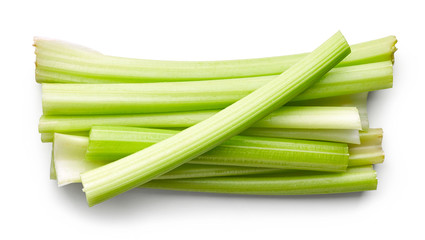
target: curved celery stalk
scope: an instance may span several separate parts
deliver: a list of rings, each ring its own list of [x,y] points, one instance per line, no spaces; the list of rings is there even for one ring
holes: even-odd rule
[[[61,115],[130,114],[156,112],[192,111],[224,108],[272,80],[276,75],[250,78],[206,81],[150,83],[124,84],[42,84],[42,98],[43,114],[48,115]],[[299,105],[300,100],[323,98],[335,96],[375,90],[392,87],[392,62],[382,62],[338,68],[332,70],[313,86],[295,98],[292,105]],[[317,101],[333,106],[331,101],[322,101],[318,99]],[[318,104],[309,104],[313,106]]]
[[[81,182],[80,174],[85,171],[96,168],[105,164],[104,162],[85,161],[85,156],[88,145],[88,138],[86,137],[59,134],[55,134],[54,151],[52,151],[51,172],[51,179],[56,179],[60,187],[68,184]],[[157,177],[156,179],[166,179],[189,178],[207,177],[258,174],[282,172],[290,172],[291,170],[278,169],[258,168],[234,166],[216,166],[208,165],[186,164]]]
[[[353,144],[360,144],[359,130],[341,129],[290,129],[268,128],[249,128],[239,135],[254,136],[264,137],[285,138],[296,139],[313,140],[348,143]]]
[[[169,138],[124,158],[81,174],[81,179],[89,206],[99,203],[126,191],[141,185],[212,149],[233,136],[238,134],[286,103],[312,85],[350,53],[350,48],[342,35],[339,31],[318,48],[301,60],[275,79],[228,107],[205,120]]]
[[[62,133],[84,131],[89,131],[92,126],[106,125],[111,126],[127,126],[140,127],[163,128],[190,127],[210,117],[219,112],[219,110],[207,110],[203,111],[184,112],[164,113],[157,113],[126,115],[97,115],[75,116],[41,116],[39,123],[39,133],[59,132]],[[312,129],[361,129],[361,122],[357,108],[352,107],[294,107],[283,107],[275,111],[253,125],[254,127],[269,128],[289,128]]]
[[[243,194],[266,195],[295,195],[318,194],[326,194],[376,190],[377,186],[377,182],[376,173],[371,166],[350,168],[344,173],[326,173],[302,172],[289,174],[285,173],[278,174],[243,176],[206,178],[185,179],[163,180],[155,180],[145,183],[140,187],[149,188],[184,191],[219,193]]]
[[[190,61],[185,62],[132,59],[102,55],[90,50],[84,51],[85,48],[59,41],[35,38],[34,43],[36,50],[36,82],[66,82],[81,83],[146,82],[169,81],[181,81],[215,79],[247,77],[280,74],[308,54],[303,54],[275,57],[239,60],[198,62]],[[342,66],[355,65],[374,62],[393,60],[396,39],[393,35],[385,38],[353,45],[351,54],[338,65]]]
[[[385,158],[385,155],[381,145],[375,145],[365,146],[361,145],[358,147],[350,147],[349,150],[350,154],[349,161],[349,166],[359,166],[366,165],[383,163]]]
[[[338,143],[312,141],[258,137],[240,136],[235,136],[213,149],[191,160],[190,163],[214,165],[228,165],[254,167],[294,169],[312,170],[319,171],[345,171],[348,163],[348,149],[346,144]],[[89,143],[86,156],[86,160],[103,161],[113,161],[119,159],[164,140],[180,132],[178,131],[170,130],[139,128],[94,126],[90,132]]]

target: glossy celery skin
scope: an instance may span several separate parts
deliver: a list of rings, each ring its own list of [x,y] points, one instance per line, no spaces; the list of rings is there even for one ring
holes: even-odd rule
[[[103,166],[86,172],[80,175],[89,206],[97,204],[126,191],[141,185],[155,178],[212,149],[233,136],[238,134],[286,103],[312,85],[350,53],[350,48],[342,35],[339,31],[318,48],[275,79],[211,117],[167,139],[126,157]]]
[[[127,115],[97,115],[75,116],[41,116],[39,123],[39,133],[59,132],[62,133],[84,131],[89,131],[92,126],[103,125],[128,126],[139,127],[165,128],[188,127],[192,126],[210,117],[219,112],[219,110],[207,110],[203,111],[184,112],[166,113],[154,113]],[[291,106],[289,107],[283,107],[264,117],[259,121],[253,124],[254,127],[269,128],[332,129],[361,129],[361,120],[357,109],[353,107],[299,107]]]
[[[279,173],[267,175],[237,176],[233,177],[197,178],[187,179],[163,180],[155,180],[145,183],[140,187],[170,190],[200,192],[242,194],[265,195],[296,195],[319,194],[327,194],[376,190],[377,186],[377,182],[376,173],[370,165],[365,167],[349,168],[345,173],[325,173],[307,172]]]
[[[191,62],[165,61],[132,59],[108,56],[77,46],[58,41],[52,41],[36,38],[34,42],[36,57],[36,78],[37,82],[107,83],[118,83],[172,81],[184,81],[231,78],[247,77],[280,74],[308,54],[303,54],[275,57],[252,59],[223,61]],[[352,46],[352,53],[337,66],[343,66],[356,65],[381,61],[392,61],[395,50],[396,37],[392,36],[358,44]]]
[[[206,81],[184,82],[145,83],[133,84],[42,84],[42,96],[43,114],[48,115],[87,115],[106,114],[130,114],[158,112],[196,111],[200,110],[221,109],[240,99],[270,81],[277,76],[266,76],[250,78]],[[293,102],[296,106],[299,101],[329,97],[370,91],[392,87],[393,77],[392,65],[391,61],[337,68],[328,73],[319,81],[310,88],[295,98]]]
[[[346,144],[338,143],[312,141],[258,137],[239,136],[235,136],[213,149],[189,161],[192,163],[214,165],[227,165],[270,168],[296,169],[322,171],[345,171],[348,164],[348,148]],[[105,127],[95,126],[91,130],[86,158],[87,160],[96,161],[113,161],[119,159],[164,140],[178,133],[180,131],[140,128],[118,127]]]

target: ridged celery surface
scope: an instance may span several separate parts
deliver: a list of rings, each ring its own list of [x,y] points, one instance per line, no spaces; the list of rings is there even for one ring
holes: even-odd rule
[[[312,140],[325,141],[346,143],[353,144],[360,144],[360,138],[358,130],[332,129],[288,129],[266,128],[249,128],[241,133],[240,135],[253,136],[265,137],[286,138],[293,139]],[[54,135],[53,131],[48,133],[40,133],[42,142],[53,142]],[[89,131],[84,131],[82,132],[68,132],[67,134],[71,135],[82,136],[89,136]]]
[[[62,133],[84,131],[89,131],[92,126],[106,125],[161,128],[168,128],[189,127],[201,122],[217,114],[220,110],[206,110],[202,111],[183,112],[165,113],[152,113],[128,115],[94,115],[72,116],[41,116],[39,123],[39,133],[57,132]],[[290,106],[283,107],[273,112],[254,124],[253,127],[268,128],[286,128],[309,129],[361,129],[361,120],[357,108],[353,107],[301,107]]]
[[[189,161],[192,163],[214,165],[227,165],[272,168],[295,169],[322,171],[345,171],[348,163],[348,149],[347,144],[339,143],[313,141],[259,137],[239,136],[235,136],[213,149]],[[106,127],[94,126],[90,133],[89,142],[86,159],[96,161],[113,161],[119,159],[164,140],[180,132],[179,131],[143,128],[115,127]]]
[[[188,61],[184,62],[178,61],[166,61],[135,59],[107,56],[80,46],[58,41],[39,38],[35,38],[34,42],[36,57],[36,82],[47,82],[100,83],[138,82],[181,81],[215,79],[247,77],[280,74],[308,54],[302,54],[274,57],[253,59],[222,61],[208,61],[200,62]],[[397,40],[394,36],[384,38],[358,44],[352,46],[352,53],[337,66],[344,66],[355,65],[383,61],[392,61],[395,50],[395,44]]]
[[[289,101],[312,85],[350,53],[350,48],[342,35],[339,31],[318,48],[299,61],[275,79],[228,107],[205,120],[165,140],[126,157],[98,168],[85,172],[80,176],[89,206],[95,205],[119,194],[143,184],[214,148],[226,140],[238,134]]]
[[[85,156],[89,141],[87,137],[76,136],[61,134],[55,134],[54,150],[52,155],[51,170],[51,179],[56,179],[60,187],[68,184],[81,182],[80,175],[82,172],[99,167],[105,164],[105,162],[86,161]],[[184,164],[156,178],[157,179],[197,178],[202,177],[229,176],[241,175],[258,174],[282,172],[288,172],[291,170],[276,169],[260,168],[233,166],[185,164]]]
[[[267,175],[238,176],[230,177],[197,178],[192,179],[154,180],[146,183],[140,187],[149,188],[184,191],[219,193],[244,194],[267,195],[293,195],[322,194],[339,193],[376,190],[377,184],[376,172],[374,171],[372,166],[363,166],[365,167],[348,168],[346,172],[342,173],[326,173],[304,172],[288,174],[289,173],[279,173]]]
[[[240,99],[275,78],[277,76],[264,76],[260,77],[237,79],[201,81],[123,84],[42,84],[42,98],[43,114],[48,115],[85,115],[108,114],[130,114],[156,112],[167,112],[221,109]],[[333,69],[314,85],[294,99],[296,106],[298,101],[302,100],[322,98],[370,91],[392,87],[393,74],[391,61],[381,62]]]

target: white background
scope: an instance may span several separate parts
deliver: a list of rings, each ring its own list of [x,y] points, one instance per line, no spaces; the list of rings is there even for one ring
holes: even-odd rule
[[[4,1],[0,4],[1,158],[0,239],[85,239],[91,237],[102,239],[267,239],[381,239],[390,237],[408,239],[424,239],[424,181],[423,176],[425,161],[423,152],[425,132],[423,128],[425,93],[424,64],[425,18],[419,1],[324,1],[209,1],[115,1]],[[59,188],[49,179],[50,145],[40,143],[37,126],[41,111],[40,85],[35,83],[34,72],[33,36],[56,38],[84,45],[108,54],[139,58],[181,60],[213,60],[263,57],[310,51],[337,31],[341,30],[351,44],[396,34],[399,41],[394,70],[394,88],[373,93],[370,98],[369,107],[371,127],[384,127],[385,164],[376,167],[379,179],[378,190],[373,192],[324,196],[285,197],[237,196],[144,190],[134,190],[92,208],[87,207],[80,185]]]

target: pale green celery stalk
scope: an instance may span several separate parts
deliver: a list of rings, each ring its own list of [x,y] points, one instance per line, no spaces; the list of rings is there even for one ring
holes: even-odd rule
[[[72,116],[41,116],[39,123],[39,133],[50,133],[57,132],[61,133],[89,131],[92,126],[106,125],[111,126],[127,126],[140,127],[163,128],[189,127],[201,122],[218,113],[220,110],[206,110],[202,111],[161,113],[152,113],[128,115],[94,115]],[[283,107],[275,111],[254,124],[253,127],[268,128],[287,128],[310,129],[361,129],[361,122],[357,108],[351,107],[298,107],[292,106],[290,107]]]
[[[194,61],[167,61],[136,59],[125,58],[102,55],[90,50],[83,52],[84,48],[58,41],[36,38],[33,43],[36,48],[36,82],[63,82],[84,83],[143,82],[174,81],[182,81],[216,79],[248,77],[280,74],[308,54],[301,54],[275,57],[239,60],[213,61],[198,62]],[[396,50],[395,45],[397,41],[394,35],[384,38],[358,44],[352,46],[352,53],[337,66],[357,65],[382,61],[393,61],[393,55]]]
[[[145,183],[212,149],[231,137],[238,134],[283,105],[312,85],[350,53],[350,48],[341,33],[337,33],[306,57],[301,60],[275,79],[233,104],[209,118],[171,137],[131,155],[98,168],[85,172],[81,176],[83,187],[89,206],[92,206]]]
[[[57,147],[52,151],[51,172],[51,179],[56,179],[60,187],[68,184],[81,182],[80,175],[83,172],[104,165],[104,162],[85,161],[85,156],[89,142],[87,137],[76,136],[61,134],[55,134],[55,139],[54,143]],[[189,164],[185,164],[155,178],[159,179],[196,178],[201,177],[230,176],[240,175],[259,174],[281,172],[289,172],[292,170],[277,169],[259,168],[232,166],[221,166]]]
[[[382,144],[383,134],[383,130],[382,128],[378,128],[374,129],[371,128],[366,131],[361,131],[359,132],[360,136],[360,140],[362,145],[380,145]]]
[[[382,149],[382,145],[383,131],[381,128],[371,129],[367,131],[360,131],[360,138],[361,144],[359,145],[353,144],[349,144],[349,148],[350,156],[349,166],[354,166],[374,164],[383,163],[385,156],[384,152]]]
[[[266,128],[250,128],[241,133],[241,135],[251,136],[284,138],[295,139],[312,140],[325,141],[346,143],[353,144],[360,144],[359,130],[341,129],[288,129]],[[53,142],[53,137],[54,133],[48,132],[50,133],[41,133],[41,138],[42,142]],[[89,132],[70,132],[66,134],[81,136],[89,136]]]
[[[201,192],[241,194],[268,195],[296,195],[319,194],[327,194],[376,190],[377,184],[376,173],[371,165],[363,167],[349,168],[345,173],[330,173],[304,172],[289,174],[284,173],[278,174],[263,175],[241,176],[224,177],[202,178],[163,180],[155,180],[145,183],[140,187],[149,188],[171,190]]]
[[[265,128],[250,128],[241,133],[240,135],[265,137],[284,138],[296,139],[313,140],[348,143],[353,144],[360,144],[359,130],[341,129],[299,129]]]
[[[213,149],[191,160],[190,163],[213,165],[226,165],[256,167],[311,170],[320,171],[345,171],[348,163],[348,148],[346,144],[340,143],[285,139],[242,136],[235,136]],[[101,126],[94,126],[91,130],[89,140],[89,144],[86,156],[86,160],[103,161],[108,162],[119,159],[171,137],[181,131],[144,128],[119,127]]]
[[[306,106],[336,106],[355,107],[358,109],[360,117],[362,124],[362,129],[366,131],[369,127],[369,123],[367,110],[367,106],[368,92],[359,93],[355,94],[338,96],[332,97],[300,101],[292,102],[287,105]]]
[[[52,84],[46,83],[42,84],[42,98],[43,114],[48,115],[75,115],[116,114],[128,114],[158,112],[165,112],[188,111],[217,109],[224,108],[272,80],[276,75],[250,78],[221,80],[182,82],[142,83],[130,84]],[[306,91],[295,98],[291,105],[306,105],[299,100],[315,99],[328,105],[334,106],[332,102],[318,99],[327,97],[375,90],[392,87],[393,78],[391,61],[345,67],[334,69],[328,73],[319,81]],[[315,104],[316,100],[306,101]]]
[[[381,145],[374,145],[364,146],[360,145],[359,147],[350,147],[349,150],[350,154],[349,161],[349,166],[357,166],[375,164],[383,163],[385,158],[385,155]]]

